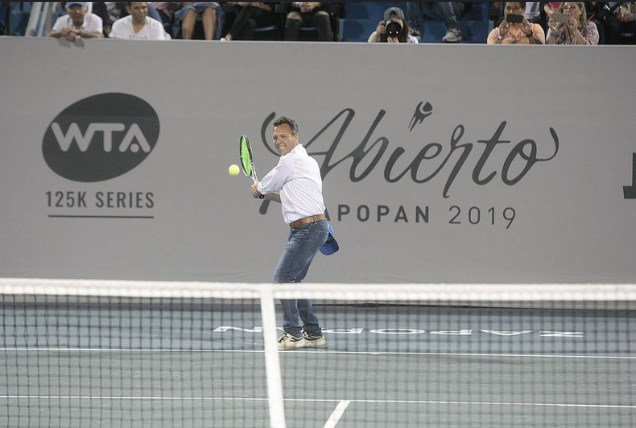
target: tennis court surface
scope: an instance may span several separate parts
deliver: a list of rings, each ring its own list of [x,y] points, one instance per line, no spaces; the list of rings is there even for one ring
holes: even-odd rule
[[[8,279],[0,279],[2,319],[0,353],[0,425],[10,427],[281,427],[636,427],[635,285],[350,285],[326,284],[286,285]],[[312,298],[328,344],[323,348],[277,352],[271,339],[281,332],[278,298]]]

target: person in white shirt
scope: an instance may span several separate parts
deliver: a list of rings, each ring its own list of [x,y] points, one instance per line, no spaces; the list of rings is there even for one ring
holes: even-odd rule
[[[64,38],[69,41],[74,41],[79,38],[99,38],[103,37],[103,24],[102,19],[98,16],[88,12],[87,2],[66,2],[66,7],[68,14],[62,16],[57,19],[48,37],[60,38]]]
[[[110,38],[121,39],[159,40],[166,40],[166,35],[162,24],[153,18],[148,17],[148,2],[128,2],[127,8],[129,15],[114,22],[109,36]]]
[[[325,208],[322,193],[322,180],[318,163],[307,154],[306,150],[299,142],[298,126],[295,121],[283,116],[273,122],[273,143],[280,156],[277,166],[258,182],[251,186],[252,197],[281,203],[284,221],[291,226],[287,244],[274,272],[273,283],[298,283],[304,279],[314,257],[330,236],[328,223],[324,214]],[[279,350],[321,346],[326,343],[310,300],[281,300],[284,313],[283,335],[278,340]],[[304,326],[300,325],[299,318]]]

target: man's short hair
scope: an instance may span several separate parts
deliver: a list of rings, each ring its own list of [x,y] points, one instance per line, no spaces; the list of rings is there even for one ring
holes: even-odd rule
[[[298,133],[298,125],[293,119],[283,116],[278,117],[273,123],[273,126],[276,127],[283,124],[287,124],[289,127],[291,131],[292,135],[294,135]]]

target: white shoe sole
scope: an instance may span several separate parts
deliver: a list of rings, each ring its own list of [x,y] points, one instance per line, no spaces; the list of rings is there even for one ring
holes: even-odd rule
[[[281,351],[296,349],[302,348],[308,346],[306,342],[307,342],[303,337],[301,340],[295,341],[286,341],[281,343],[280,341],[278,344],[278,350]]]
[[[312,340],[305,338],[306,346],[307,347],[317,347],[324,346],[326,343],[324,336],[318,339]]]

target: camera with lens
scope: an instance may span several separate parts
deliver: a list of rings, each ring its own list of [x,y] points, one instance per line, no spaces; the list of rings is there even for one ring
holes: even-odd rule
[[[386,42],[388,38],[394,38],[401,39],[403,32],[403,28],[398,22],[389,20],[385,24],[385,34],[382,41]]]

